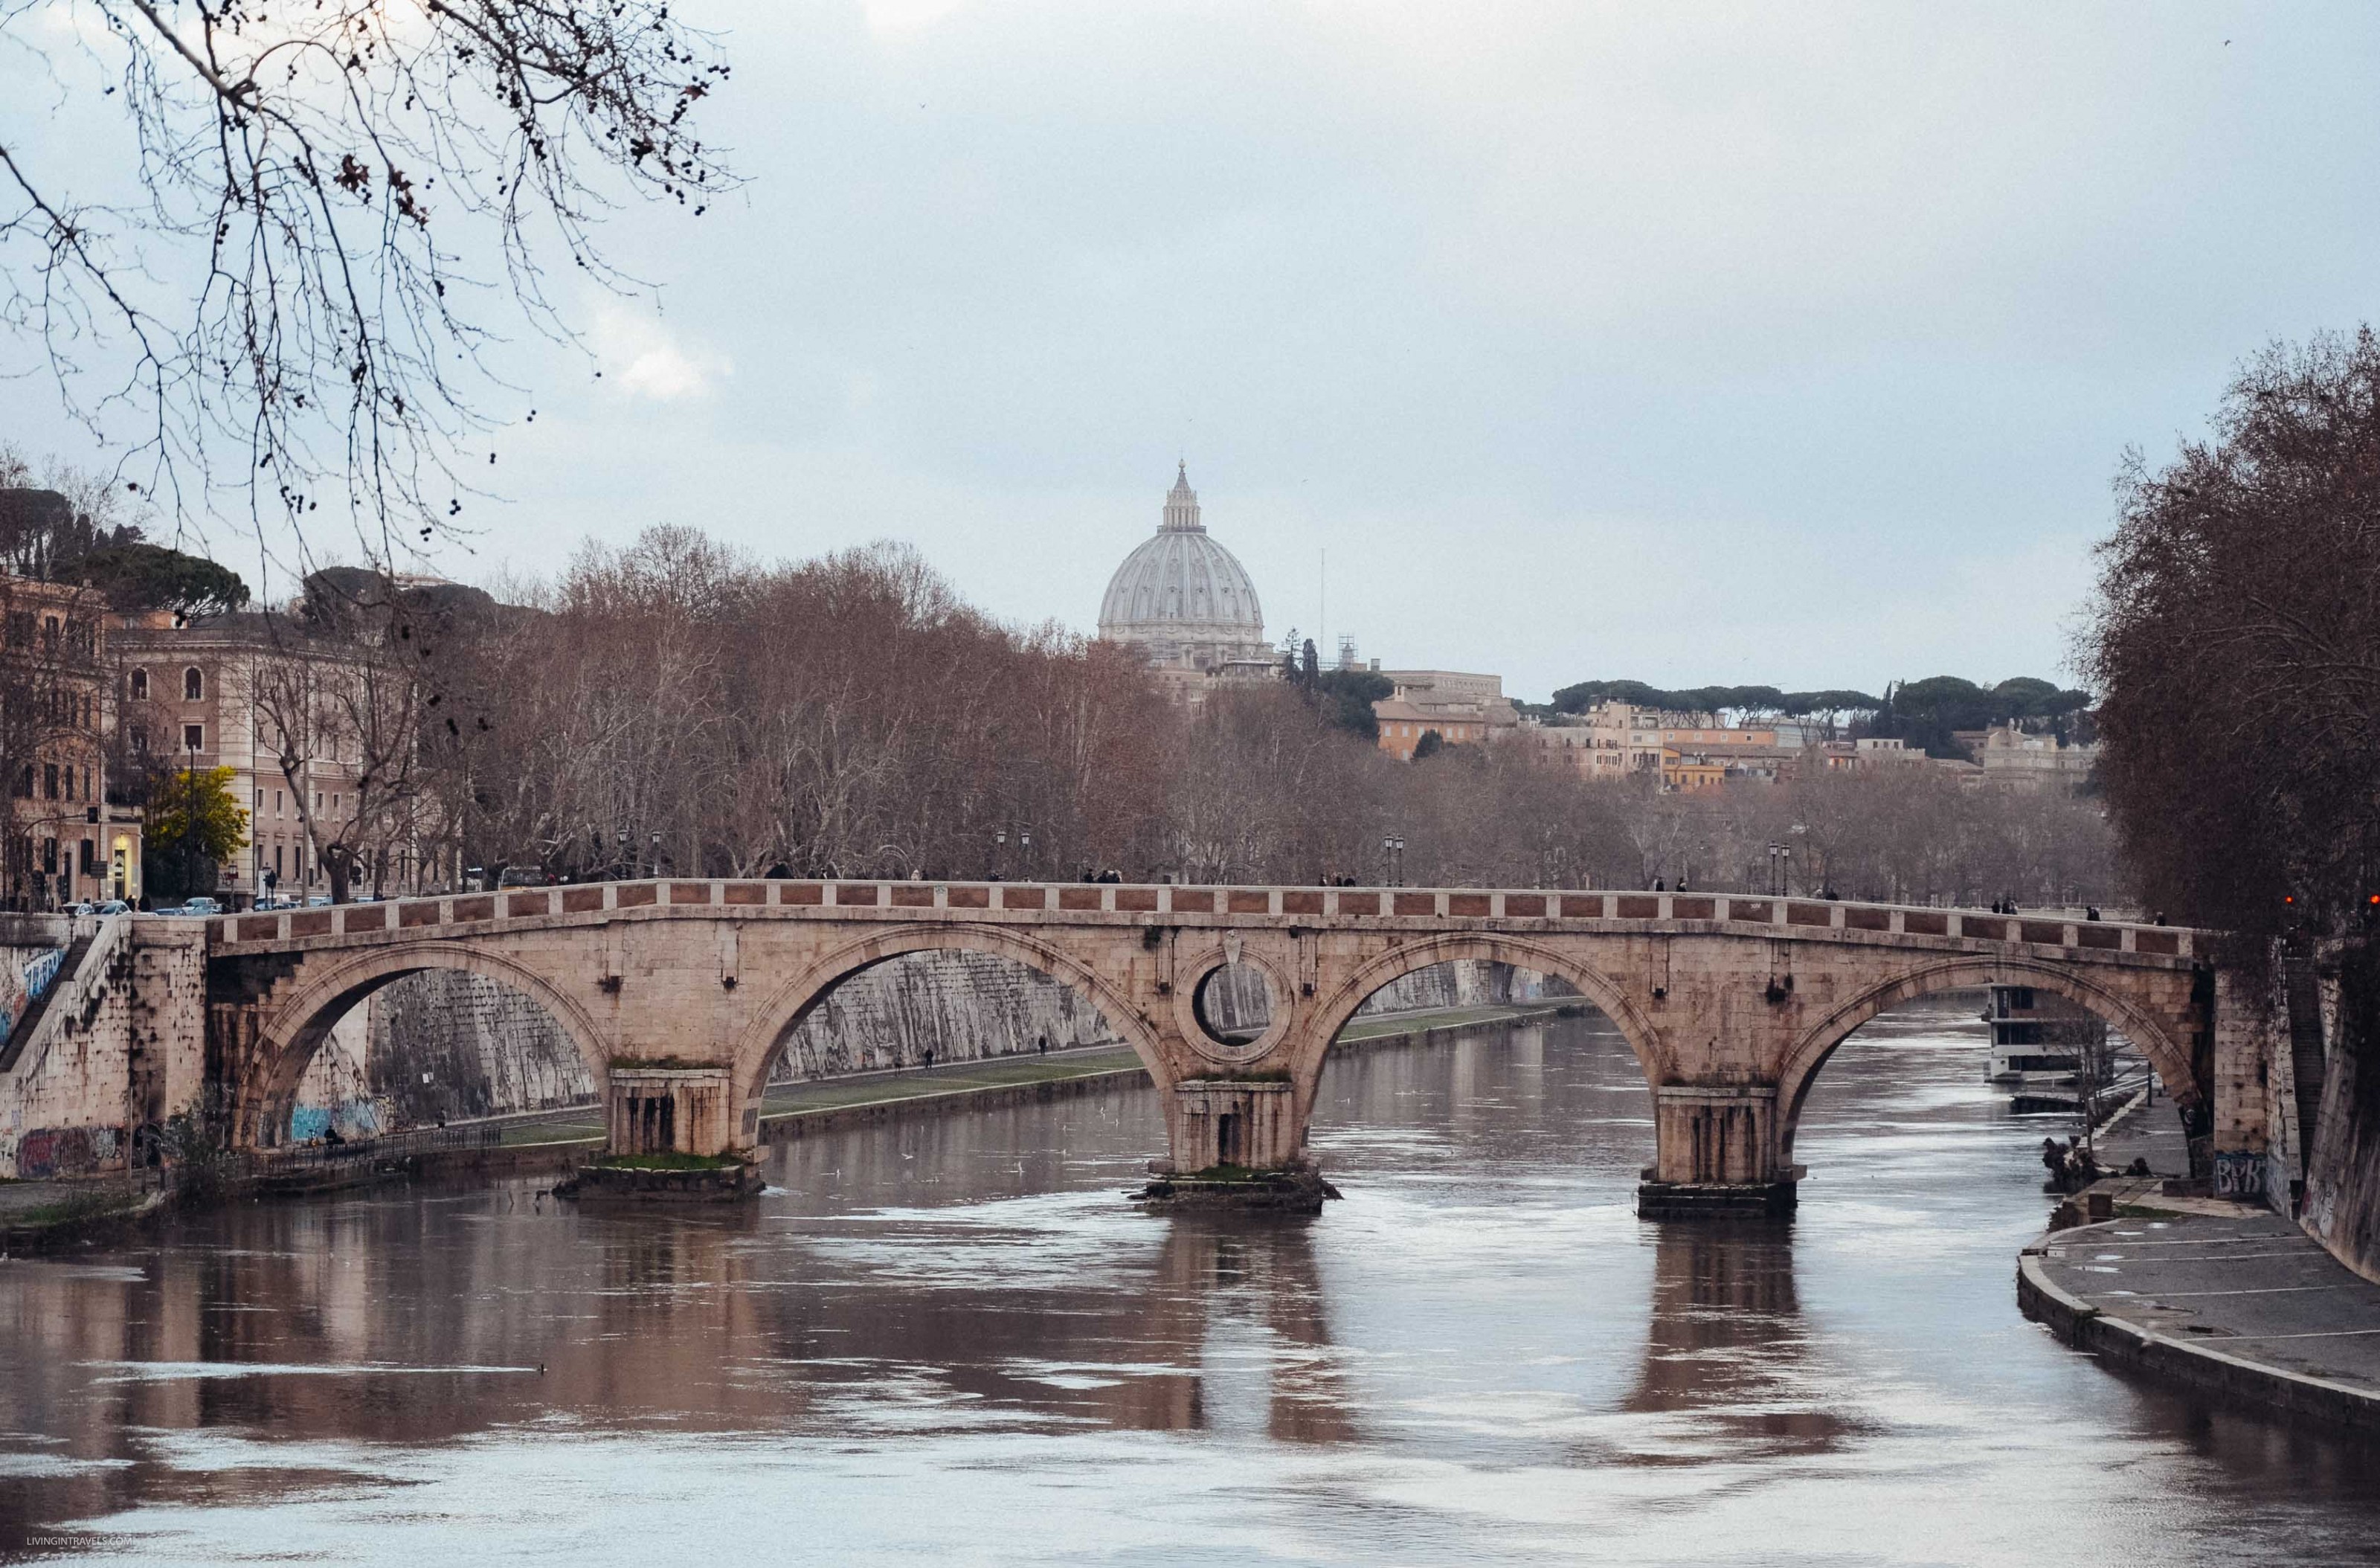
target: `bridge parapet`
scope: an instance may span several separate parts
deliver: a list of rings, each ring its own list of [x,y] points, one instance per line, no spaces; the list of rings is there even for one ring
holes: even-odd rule
[[[1750,928],[1785,938],[1925,937],[2098,954],[2131,954],[2187,961],[2204,956],[2205,934],[2181,928],[1930,906],[1786,898],[1734,893],[1663,893],[1603,891],[833,881],[662,879],[468,893],[216,917],[209,919],[211,951],[228,955],[282,947],[343,943],[375,938],[415,940],[457,930],[530,923],[597,923],[619,918],[1030,920],[1034,922],[1138,924],[1159,916],[1205,925],[1275,926],[1318,922],[1368,929],[1442,929],[1472,922],[1545,931],[1601,927]]]

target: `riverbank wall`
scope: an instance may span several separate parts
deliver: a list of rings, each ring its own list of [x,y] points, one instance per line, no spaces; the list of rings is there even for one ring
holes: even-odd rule
[[[137,941],[131,918],[72,920],[61,916],[0,915],[0,1013],[7,1021],[0,1039],[0,1179],[30,1181],[124,1171],[134,1155],[134,1137],[197,1107],[204,1080],[205,930],[200,923],[145,922]]]
[[[301,1142],[334,1127],[347,1138],[369,1137],[403,1128],[553,1109],[591,1101],[594,1088],[569,1039],[532,999],[488,978],[463,971],[430,971],[394,981],[346,1015],[319,1051],[301,1084],[291,1132]],[[1072,989],[1005,958],[964,951],[905,954],[853,977],[827,996],[794,1033],[770,1078],[773,1086],[1121,1043],[1121,1038],[1089,1001]],[[1358,1017],[1526,1002],[1545,993],[1544,981],[1504,966],[1466,961],[1436,966],[1404,977],[1367,1000]],[[1219,1022],[1228,1027],[1264,1005],[1257,995],[1228,993],[1217,997]]]

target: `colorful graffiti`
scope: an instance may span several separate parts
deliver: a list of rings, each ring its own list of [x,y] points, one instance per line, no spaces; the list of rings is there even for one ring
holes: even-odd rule
[[[48,950],[27,961],[14,977],[0,973],[0,1045],[5,1045],[30,1007],[47,992],[57,978],[63,959],[63,950]]]
[[[344,1139],[377,1137],[382,1130],[381,1108],[371,1098],[358,1098],[332,1105],[312,1106],[299,1105],[292,1110],[290,1135],[292,1142],[307,1142],[323,1138],[335,1124]]]
[[[120,1165],[124,1134],[119,1127],[103,1126],[35,1129],[23,1135],[18,1141],[17,1155],[18,1176],[24,1181],[86,1173]]]

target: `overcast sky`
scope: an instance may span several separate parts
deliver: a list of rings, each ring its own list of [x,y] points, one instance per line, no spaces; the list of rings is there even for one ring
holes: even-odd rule
[[[803,556],[884,536],[915,541],[972,600],[1003,617],[1090,627],[1112,565],[1155,527],[1177,456],[1186,456],[1211,531],[1252,570],[1271,634],[1346,635],[1390,664],[1491,671],[1529,698],[1585,676],[1865,687],[1935,674],[2060,674],[2123,448],[2161,456],[2200,425],[2234,363],[2265,342],[2365,320],[2380,269],[2380,10],[2367,6],[1644,6],[1339,3],[680,3],[677,12],[723,30],[736,74],[709,121],[750,184],[698,222],[634,214],[613,237],[658,299],[583,299],[605,376],[559,355],[540,371],[537,421],[506,435],[503,507],[475,509],[487,533],[438,565],[467,580],[552,569],[579,540],[687,522],[771,556]],[[37,382],[0,386],[0,415],[48,447]]]

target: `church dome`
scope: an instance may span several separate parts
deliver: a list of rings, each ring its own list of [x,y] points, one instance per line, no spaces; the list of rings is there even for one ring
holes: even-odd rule
[[[1098,627],[1100,638],[1141,646],[1152,662],[1187,663],[1207,668],[1231,660],[1269,659],[1261,610],[1253,582],[1238,560],[1203,529],[1196,493],[1187,483],[1185,462],[1167,497],[1159,531],[1133,551],[1115,572],[1102,601]]]

